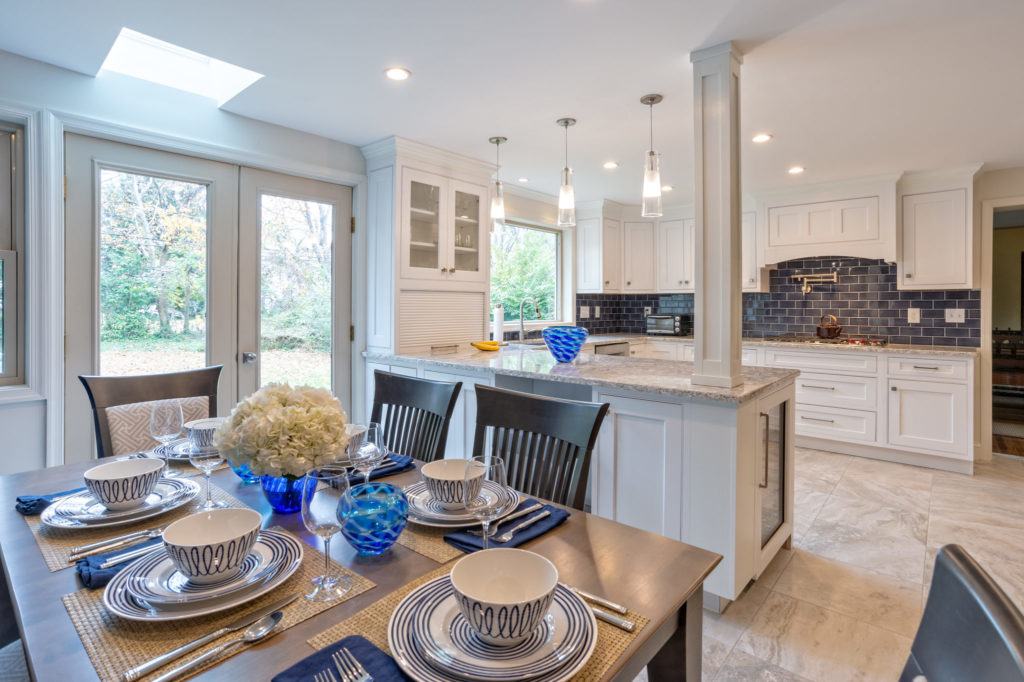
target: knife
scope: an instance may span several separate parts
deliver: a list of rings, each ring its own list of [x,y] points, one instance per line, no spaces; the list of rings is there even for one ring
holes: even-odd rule
[[[593,594],[572,586],[562,583],[564,587],[584,599],[612,611],[625,616],[629,611],[626,607],[599,596]]]
[[[117,555],[105,561],[100,564],[100,569],[107,569],[149,554],[158,550],[164,549],[164,545],[159,544],[149,546],[136,548]]]
[[[271,605],[245,615],[233,622],[209,634],[194,640],[166,653],[152,659],[125,672],[122,678],[125,682],[132,682],[139,679],[149,673],[226,634],[240,630],[247,627],[256,621],[276,611],[280,610],[298,598],[299,593],[294,593]]]
[[[596,618],[630,633],[634,632],[636,626],[635,622],[621,617],[603,609],[595,606],[590,607]]]
[[[135,543],[139,541],[155,537],[161,533],[163,529],[163,527],[144,530],[131,533],[121,536],[73,548],[68,559],[73,562],[86,556],[96,553],[100,553],[115,549]]]

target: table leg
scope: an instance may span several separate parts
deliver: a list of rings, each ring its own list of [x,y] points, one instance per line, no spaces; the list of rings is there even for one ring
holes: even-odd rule
[[[672,681],[701,682],[702,644],[703,590],[697,589],[678,614],[679,621],[677,630],[650,662],[647,667],[649,682]]]

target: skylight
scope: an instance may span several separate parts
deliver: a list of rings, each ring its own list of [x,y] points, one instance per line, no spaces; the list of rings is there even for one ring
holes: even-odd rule
[[[220,106],[264,76],[262,74],[204,55],[123,27],[102,65],[101,71],[110,71],[130,76],[213,99]]]

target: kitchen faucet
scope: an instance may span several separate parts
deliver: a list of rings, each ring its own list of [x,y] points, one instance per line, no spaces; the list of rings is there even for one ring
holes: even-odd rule
[[[532,303],[535,309],[536,317],[538,320],[541,315],[539,304],[533,299],[524,298],[521,302],[519,320],[519,338],[520,342],[525,342],[526,338],[524,319],[524,310],[527,303]]]

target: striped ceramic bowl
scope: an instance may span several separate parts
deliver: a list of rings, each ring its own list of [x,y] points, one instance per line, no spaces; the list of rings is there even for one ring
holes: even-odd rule
[[[85,471],[84,476],[86,486],[99,502],[112,511],[126,510],[142,505],[147,497],[152,493],[164,470],[166,464],[162,459],[129,459],[102,464]]]
[[[421,474],[432,499],[438,502],[442,508],[449,510],[465,509],[466,505],[466,496],[467,492],[475,499],[479,494],[483,483],[483,468],[478,468],[479,475],[472,477],[469,482],[469,487],[467,491],[466,472],[471,461],[462,459],[441,459],[425,464],[421,469]]]
[[[251,509],[227,508],[200,512],[181,519],[169,525],[163,532],[163,540],[166,552],[178,570],[186,576],[190,582],[202,585],[227,579],[238,573],[259,535],[262,519],[259,513]]]

